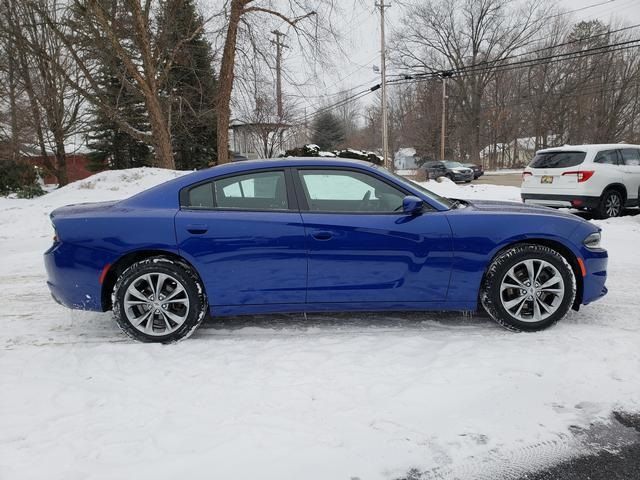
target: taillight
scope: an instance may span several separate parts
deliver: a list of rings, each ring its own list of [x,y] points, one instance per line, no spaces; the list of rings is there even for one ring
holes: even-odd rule
[[[596,171],[568,171],[570,172],[565,172],[562,174],[563,176],[568,175],[576,175],[578,183],[584,182],[588,180],[592,177],[595,172]]]
[[[524,171],[522,174],[522,180],[524,181],[527,176],[531,176],[532,174],[532,172]]]

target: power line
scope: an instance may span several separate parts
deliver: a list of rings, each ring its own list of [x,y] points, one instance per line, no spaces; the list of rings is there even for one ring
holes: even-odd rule
[[[561,16],[578,12],[593,8],[607,4],[610,4],[618,0],[607,0],[572,10],[557,13],[557,14],[550,15],[545,18],[555,18]]]
[[[515,68],[523,68],[570,59],[585,57],[638,47],[639,45],[630,45],[640,42],[640,38],[636,39],[604,45],[574,52],[569,52],[515,62],[506,63],[492,67],[493,64],[505,62],[506,58],[488,62],[482,62],[457,69],[420,73],[413,75],[405,75],[404,79],[392,80],[390,82],[400,83],[414,80],[434,78],[450,73],[456,75],[481,72],[492,69],[494,72],[511,70]]]
[[[440,78],[444,75],[457,76],[466,75],[491,69],[495,72],[501,72],[515,69],[532,67],[545,64],[582,58],[640,47],[640,38],[578,51],[552,55],[545,57],[504,64],[499,66],[491,67],[492,62],[486,62],[452,70],[431,72],[413,75],[405,75],[404,78],[386,81],[386,85],[402,85]],[[311,118],[325,112],[330,111],[358,100],[372,93],[381,88],[382,84],[378,83],[367,89],[345,98],[335,103],[322,108],[306,117]],[[295,119],[292,124],[303,119]],[[499,61],[504,62],[504,58]]]
[[[501,63],[515,58],[519,58],[543,51],[550,50],[560,47],[582,42],[595,38],[616,33],[634,28],[640,27],[640,24],[636,24],[631,26],[621,28],[603,33],[590,36],[553,45],[505,57],[487,61],[483,61],[473,65],[461,68],[467,69],[473,67],[489,66],[497,63]],[[608,44],[608,45],[593,47],[590,49],[582,50],[579,52],[586,52],[595,49],[607,48],[609,46],[614,46],[618,44]],[[433,72],[417,73],[413,76],[424,75],[428,75]],[[550,57],[540,57],[540,58],[525,60],[529,62]],[[570,55],[577,52],[568,52],[559,55]],[[634,42],[638,40],[631,40],[626,43]],[[408,74],[404,74],[405,77]]]

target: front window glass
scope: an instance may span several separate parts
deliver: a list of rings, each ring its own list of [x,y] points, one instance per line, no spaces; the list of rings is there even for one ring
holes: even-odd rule
[[[445,161],[444,163],[447,168],[458,168],[463,167],[463,164],[459,162],[451,161]]]
[[[415,189],[419,191],[426,196],[444,205],[449,208],[452,208],[454,201],[448,198],[440,196],[433,192],[425,188],[418,183],[414,182],[394,173],[389,171],[385,169],[385,172],[395,177],[398,182],[411,188]],[[380,169],[384,169],[384,167],[377,167]]]
[[[300,170],[299,174],[310,211],[337,212],[377,212],[386,213],[402,211],[402,202],[406,194],[383,181],[366,174],[358,172],[337,170]]]
[[[630,148],[621,149],[622,158],[624,165],[631,166],[640,166],[640,149]]]

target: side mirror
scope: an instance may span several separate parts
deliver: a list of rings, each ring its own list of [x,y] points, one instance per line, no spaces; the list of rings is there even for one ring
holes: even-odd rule
[[[422,211],[424,203],[421,199],[415,196],[410,195],[403,198],[403,213],[411,215],[417,215]]]

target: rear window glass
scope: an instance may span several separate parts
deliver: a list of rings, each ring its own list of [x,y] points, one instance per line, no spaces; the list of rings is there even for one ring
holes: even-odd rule
[[[534,157],[529,166],[533,168],[563,168],[576,166],[580,164],[585,160],[586,153],[584,152],[557,151],[559,152],[549,152],[539,153]]]

